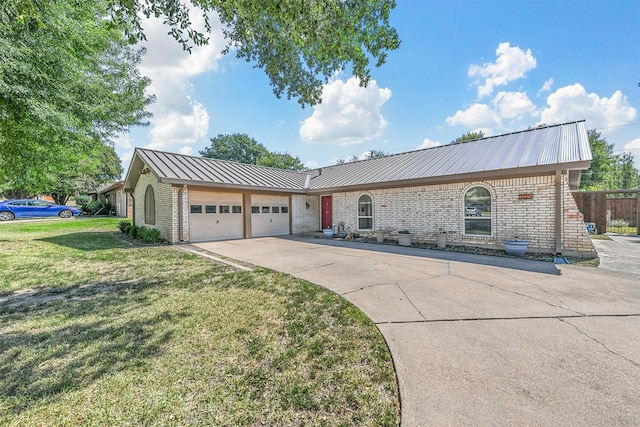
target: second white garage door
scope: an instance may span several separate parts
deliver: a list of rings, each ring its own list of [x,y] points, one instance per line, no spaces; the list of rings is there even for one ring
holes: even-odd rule
[[[263,195],[251,194],[251,217],[252,237],[276,236],[289,234],[289,196]]]
[[[190,241],[195,242],[244,238],[244,233],[242,206],[242,194],[238,193],[217,193],[211,192],[189,191],[189,217]]]

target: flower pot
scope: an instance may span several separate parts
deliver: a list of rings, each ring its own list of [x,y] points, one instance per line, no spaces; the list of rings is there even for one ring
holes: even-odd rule
[[[329,238],[333,238],[334,236],[334,232],[333,228],[329,228],[327,229],[323,229],[323,233],[324,237]]]
[[[384,241],[384,236],[385,232],[381,230],[377,231],[376,232],[376,237],[377,243],[383,243]]]
[[[447,243],[447,235],[445,232],[441,232],[436,234],[436,243],[438,248],[442,249],[446,247]]]
[[[520,256],[524,256],[527,250],[528,242],[520,240],[504,240],[503,242],[505,250],[508,255]]]
[[[400,246],[411,246],[412,239],[412,235],[410,234],[398,234],[398,242]]]

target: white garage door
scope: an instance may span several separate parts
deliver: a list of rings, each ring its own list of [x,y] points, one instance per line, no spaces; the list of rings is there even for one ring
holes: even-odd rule
[[[242,194],[236,193],[217,193],[211,192],[189,191],[189,218],[190,240],[193,242],[219,240],[243,238],[244,232],[242,206]]]
[[[252,237],[256,237],[285,235],[289,234],[289,196],[259,195],[253,194],[251,197],[252,221],[251,225],[252,229]]]

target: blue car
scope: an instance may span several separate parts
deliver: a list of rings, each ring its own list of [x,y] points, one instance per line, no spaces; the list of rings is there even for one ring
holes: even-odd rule
[[[80,211],[74,207],[70,206],[65,206],[53,204],[42,200],[30,200],[24,199],[22,200],[8,200],[0,202],[0,221],[7,221],[16,218],[45,217],[58,216],[62,218],[69,218],[75,215],[79,215]]]

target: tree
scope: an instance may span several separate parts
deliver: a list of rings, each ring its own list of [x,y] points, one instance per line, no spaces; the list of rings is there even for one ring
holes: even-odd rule
[[[290,170],[302,170],[306,169],[300,161],[298,157],[294,157],[287,153],[270,152],[263,144],[259,143],[254,139],[245,134],[233,133],[235,134],[220,134],[216,137],[211,139],[211,145],[198,153],[204,157],[212,158],[237,162],[271,167]]]
[[[308,169],[299,161],[301,160],[297,157],[294,157],[287,153],[267,152],[268,153],[258,158],[256,164],[262,166],[266,166],[274,168],[289,170],[300,171]]]
[[[479,130],[480,131],[469,131],[465,133],[460,137],[457,138],[453,140],[450,144],[456,144],[468,141],[470,141],[484,138],[485,137],[485,133],[483,131]]]
[[[613,150],[614,144],[608,144],[605,138],[597,131],[594,129],[588,131],[588,137],[592,155],[592,161],[589,169],[582,172],[580,189],[589,190],[604,189],[608,186],[605,183],[606,177],[613,171]]]
[[[589,130],[588,134],[592,157],[590,168],[582,172],[580,189],[587,190],[611,190],[640,188],[640,172],[635,168],[633,156],[629,153],[613,154],[614,144],[609,144],[603,136],[596,130]]]
[[[212,158],[250,164],[257,164],[257,160],[268,153],[267,148],[246,134],[233,133],[235,134],[220,134],[216,137],[210,139],[212,145],[199,152],[204,157]]]
[[[143,51],[132,49],[122,29],[106,23],[107,5],[104,1],[79,2],[74,0],[40,1],[26,0],[4,0],[0,6],[0,175],[16,189],[31,193],[43,192],[56,175],[77,168],[78,153],[97,153],[95,146],[96,142],[112,148],[114,137],[136,125],[143,125],[150,115],[145,109],[154,99],[144,93],[150,81],[140,75],[137,68]]]
[[[337,165],[353,162],[361,160],[366,160],[375,158],[384,157],[391,154],[382,150],[377,150],[373,149],[368,151],[362,156],[354,155],[348,158],[344,159],[338,159],[336,162]]]
[[[208,35],[194,30],[189,18],[190,3],[200,8],[205,21],[205,33],[210,31],[209,14],[214,12],[225,26],[224,33],[227,43],[223,53],[235,52],[237,57],[253,63],[264,71],[269,78],[275,95],[279,98],[286,94],[287,99],[296,98],[302,106],[317,104],[321,99],[322,84],[327,83],[337,70],[349,70],[365,86],[370,80],[370,59],[378,67],[385,63],[388,51],[397,49],[400,44],[396,30],[389,25],[389,15],[395,4],[395,0],[297,0],[275,1],[212,0],[108,0],[113,23],[127,29],[132,40],[145,40],[141,25],[141,15],[163,17],[173,36],[188,50],[192,45],[207,44]]]

